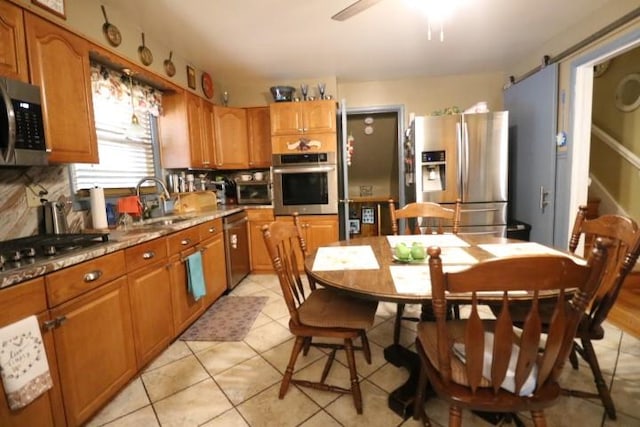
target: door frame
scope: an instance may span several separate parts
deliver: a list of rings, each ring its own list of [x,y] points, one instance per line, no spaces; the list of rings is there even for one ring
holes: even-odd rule
[[[577,212],[579,206],[587,203],[589,175],[589,161],[590,155],[593,93],[593,66],[634,48],[640,46],[640,29],[636,29],[611,41],[592,51],[580,56],[571,63],[569,87],[571,91],[570,95],[569,127],[571,131],[567,137],[568,153],[568,173],[557,177],[561,184],[568,183],[563,187],[568,189],[569,194],[565,198],[560,197],[556,199],[560,204],[556,207],[556,239],[555,244],[560,247],[566,247],[571,232],[570,225],[572,218],[572,213]]]

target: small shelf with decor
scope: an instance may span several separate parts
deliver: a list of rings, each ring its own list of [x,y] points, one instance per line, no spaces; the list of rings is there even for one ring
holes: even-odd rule
[[[351,238],[383,235],[387,235],[391,234],[391,226],[388,202],[391,196],[367,196],[365,197],[352,197],[349,206],[349,218],[350,222],[349,233]]]

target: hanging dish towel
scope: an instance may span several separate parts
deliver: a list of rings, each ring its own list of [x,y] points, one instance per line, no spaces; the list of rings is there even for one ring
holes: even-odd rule
[[[202,264],[201,252],[197,251],[195,253],[187,257],[188,289],[196,301],[206,294]]]
[[[0,329],[0,372],[9,406],[13,411],[27,405],[52,387],[52,381],[49,370],[45,349],[36,316],[31,316]]]

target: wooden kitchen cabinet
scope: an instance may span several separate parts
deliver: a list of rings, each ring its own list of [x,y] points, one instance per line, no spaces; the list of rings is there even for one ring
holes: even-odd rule
[[[99,163],[92,100],[89,55],[89,42],[47,21],[28,12],[24,12],[30,79],[32,83],[41,87],[46,143],[49,150],[49,163]]]
[[[200,240],[198,247],[202,254],[203,270],[206,288],[206,294],[203,298],[203,302],[205,309],[215,302],[227,289],[227,275],[226,270],[224,241],[222,219],[217,219],[198,225]]]
[[[206,169],[215,167],[214,118],[212,104],[196,95],[186,91],[179,91],[163,95],[163,114],[159,122],[160,131],[161,161],[164,168],[197,168]]]
[[[220,107],[222,106],[214,106],[215,128],[216,164],[216,169],[245,169],[249,167],[249,159],[247,129],[247,111],[243,108]]]
[[[0,328],[36,314],[41,327],[41,332],[53,385],[52,389],[41,395],[28,405],[16,411],[10,409],[5,398],[0,398],[0,425],[4,427],[21,427],[25,426],[42,427],[56,426],[61,427],[65,425],[65,419],[58,373],[57,360],[52,331],[43,327],[51,318],[46,303],[46,297],[43,278],[37,278],[0,291]],[[4,396],[5,391],[1,381],[0,384],[0,395]]]
[[[122,275],[103,286],[69,301],[51,310],[51,316],[59,325],[53,331],[67,422],[71,426],[82,425],[137,373],[131,318],[129,293],[126,276]],[[120,271],[124,274],[124,264]]]
[[[270,112],[271,136],[316,133],[336,133],[336,102],[333,100],[318,100],[316,101],[290,102],[282,102],[270,104]]]
[[[175,337],[183,332],[204,310],[203,297],[196,301],[188,290],[187,271],[186,265],[188,256],[192,255],[197,250],[195,246],[199,241],[199,231],[197,226],[171,234],[167,237],[169,253],[169,267],[173,320]]]
[[[134,342],[138,369],[142,368],[167,347],[171,342],[174,336],[173,321],[172,316],[167,314],[172,313],[170,276],[168,266],[166,239],[160,238],[125,249],[125,253],[132,317]]]
[[[250,263],[252,273],[262,273],[273,272],[273,266],[263,239],[262,227],[273,222],[275,218],[273,209],[246,209],[249,223]]]
[[[339,237],[338,215],[304,215],[299,217],[300,226],[307,246],[308,253],[310,253],[319,247],[338,241]],[[275,220],[293,222],[293,216],[278,216]],[[299,268],[304,269],[304,259],[301,255],[299,258]]]
[[[272,163],[270,115],[270,111],[269,107],[252,107],[246,109],[247,114],[248,136],[248,166],[251,168],[270,167]]]
[[[27,56],[23,17],[23,12],[21,8],[12,4],[5,0],[0,0],[0,76],[16,79],[28,83],[29,81],[27,62]]]

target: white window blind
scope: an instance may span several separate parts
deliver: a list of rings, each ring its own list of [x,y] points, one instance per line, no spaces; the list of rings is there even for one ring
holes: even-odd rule
[[[98,144],[99,164],[74,164],[71,168],[72,181],[74,191],[100,186],[104,188],[117,188],[134,187],[142,177],[155,175],[154,158],[154,148],[152,127],[155,123],[151,116],[153,112],[157,113],[159,108],[160,94],[155,89],[129,80],[128,76],[96,64],[92,64],[93,108]],[[134,97],[130,96],[132,85]]]

